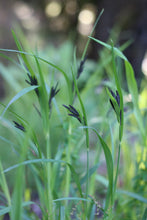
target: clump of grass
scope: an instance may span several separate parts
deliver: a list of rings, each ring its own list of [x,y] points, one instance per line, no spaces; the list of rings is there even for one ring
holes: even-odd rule
[[[1,104],[2,109],[0,118],[1,122],[1,127],[11,131],[10,137],[4,134],[0,139],[11,147],[11,151],[15,154],[14,158],[18,162],[3,170],[3,157],[0,161],[0,172],[1,198],[0,215],[3,216],[8,212],[11,220],[30,219],[73,219],[121,219],[127,217],[134,217],[134,212],[129,215],[127,206],[131,206],[131,198],[136,202],[144,204],[141,214],[144,220],[146,214],[145,205],[147,202],[143,195],[138,192],[131,192],[119,189],[119,182],[121,177],[120,168],[120,161],[124,143],[123,138],[126,134],[124,128],[124,93],[120,79],[116,60],[118,57],[124,61],[128,87],[132,97],[133,111],[137,126],[139,127],[139,139],[144,147],[146,144],[145,127],[143,123],[143,118],[139,105],[137,84],[135,80],[133,69],[131,65],[120,49],[114,47],[113,42],[109,45],[94,38],[90,37],[83,53],[79,66],[77,68],[77,61],[75,52],[73,57],[74,61],[71,70],[71,76],[57,65],[39,56],[38,54],[26,52],[14,31],[12,31],[18,50],[8,50],[0,49],[1,55],[16,64],[24,73],[22,85],[28,84],[30,86],[21,90],[9,101],[7,105]],[[86,56],[87,48],[91,39],[102,45],[110,51],[106,64],[102,65],[100,71],[109,64],[113,73],[112,78],[108,83],[103,81],[103,74],[99,79],[99,84],[97,84],[98,71],[94,72],[89,78],[83,90],[79,90],[79,78],[84,77],[84,72],[88,63]],[[89,116],[93,109],[101,109],[102,116],[96,115],[98,123],[91,123]],[[101,164],[102,151],[106,165],[106,173],[101,175],[96,171]],[[90,154],[93,149],[91,142],[92,131],[96,136],[96,140],[94,144],[94,155],[91,159]],[[18,55],[18,62],[4,54],[4,52],[15,53]],[[96,95],[93,89],[99,86],[103,86],[103,94]],[[12,171],[15,179],[11,186],[7,180],[6,174],[11,176]],[[123,203],[121,200],[124,194],[130,198],[130,200]],[[15,107],[20,100],[25,100],[26,95],[28,100],[23,102],[21,109],[21,102],[15,110]],[[89,103],[85,104],[88,98],[92,105],[89,110]],[[83,162],[81,157],[86,151],[86,156]],[[124,206],[126,214],[118,208]],[[24,116],[20,116],[20,109],[24,111]],[[33,205],[36,205],[38,211],[33,211]],[[147,167],[145,161],[143,170]],[[112,116],[110,117],[110,110],[112,110]],[[24,201],[27,196],[29,201]],[[48,74],[48,68],[51,70]],[[33,199],[35,194],[36,199]]]

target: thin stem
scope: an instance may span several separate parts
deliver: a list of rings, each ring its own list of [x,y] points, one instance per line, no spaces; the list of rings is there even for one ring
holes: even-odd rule
[[[65,193],[65,197],[68,197],[69,195],[70,185],[71,173],[69,168],[67,166],[66,175],[66,180]],[[70,163],[71,147],[70,141],[71,131],[71,124],[69,121],[68,135],[69,139],[68,139],[67,154],[65,155],[67,155],[66,159],[67,163]]]
[[[52,177],[51,170],[51,164],[49,163],[47,163],[47,168],[46,166],[47,170],[47,202],[48,216],[48,220],[51,219],[52,219],[53,210],[52,197],[51,181],[51,175]],[[46,134],[46,141],[47,155],[47,159],[51,159],[50,144],[50,139],[49,128],[48,131]]]
[[[11,206],[11,198],[9,190],[5,176],[5,173],[4,175],[2,164],[0,160],[0,171],[1,175],[0,184],[5,194],[6,198],[8,202],[8,205]]]
[[[85,128],[86,141],[87,155],[87,166],[86,164],[87,169],[86,167],[87,174],[86,189],[86,199],[88,199],[89,189],[89,133],[88,128]],[[87,118],[86,111],[80,95],[79,91],[75,77],[73,73],[73,72],[72,70],[72,74],[75,87],[76,92],[80,103],[83,115],[83,120],[84,126],[88,127]],[[88,206],[86,202],[86,212],[88,215]]]
[[[96,20],[94,25],[90,34],[90,38],[93,34],[97,24],[100,19],[100,18],[104,11],[104,9],[102,9],[99,15]],[[81,61],[82,60],[86,57],[85,56],[89,45],[91,39],[89,38],[88,38],[84,51],[82,55]]]
[[[116,170],[116,174],[114,182],[114,191],[113,191],[114,193],[113,200],[115,196],[117,181],[118,177],[119,164],[120,160],[120,152],[121,146],[121,142],[119,142],[118,153],[117,166]]]

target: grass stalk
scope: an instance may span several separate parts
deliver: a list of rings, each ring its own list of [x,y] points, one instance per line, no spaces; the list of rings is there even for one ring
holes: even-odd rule
[[[54,219],[53,218],[53,203],[52,194],[51,179],[52,175],[51,168],[51,163],[47,163],[46,167],[47,169],[47,204],[48,220]],[[46,145],[47,155],[47,159],[51,159],[50,144],[50,138],[49,129],[48,132],[46,134]]]
[[[89,132],[87,128],[85,128],[86,144],[87,161],[86,166],[87,174],[86,189],[86,199],[88,199],[89,191]],[[86,111],[80,95],[79,91],[75,77],[73,73],[73,70],[72,73],[75,89],[77,94],[81,107],[83,115],[83,122],[84,126],[88,126],[87,119]],[[86,202],[86,212],[88,215],[88,205]]]
[[[11,206],[11,198],[8,186],[5,176],[3,172],[3,169],[1,161],[0,162],[0,177],[1,175],[0,180],[0,184],[6,197],[8,204],[8,206]]]
[[[70,139],[72,130],[70,121],[69,123],[68,132],[68,138],[69,136],[68,141],[68,146],[66,146],[66,159],[67,163],[70,163],[71,161],[70,156],[71,158],[71,146]],[[65,193],[65,197],[68,197],[69,196],[70,188],[71,173],[69,168],[67,166],[66,175],[66,180]],[[67,202],[66,200],[66,204],[67,206]]]
[[[119,143],[118,150],[118,155],[117,162],[116,173],[114,183],[114,190],[113,188],[114,192],[114,200],[115,198],[116,189],[118,176],[119,168],[120,156],[121,144],[122,143]],[[113,202],[114,202],[114,201],[113,200]]]

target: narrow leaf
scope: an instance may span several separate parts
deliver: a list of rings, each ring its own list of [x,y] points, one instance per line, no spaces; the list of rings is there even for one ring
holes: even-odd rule
[[[1,116],[2,117],[3,117],[5,113],[10,106],[12,104],[24,95],[33,90],[39,87],[37,86],[33,86],[25,88],[15,95],[10,101],[4,110]]]
[[[80,184],[79,178],[76,172],[72,166],[68,163],[67,162],[62,160],[46,159],[36,159],[32,160],[28,160],[18,164],[12,166],[8,168],[3,171],[5,173],[17,168],[21,166],[22,166],[35,163],[49,163],[47,162],[56,163],[63,163],[67,165],[68,165],[68,166],[70,169],[74,179],[77,185],[77,187],[80,193],[80,196],[83,198],[82,190]]]

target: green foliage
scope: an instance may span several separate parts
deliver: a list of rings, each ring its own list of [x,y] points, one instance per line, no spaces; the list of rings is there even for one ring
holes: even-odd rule
[[[23,43],[24,39],[19,40],[14,31],[12,33],[18,50],[10,50],[0,49],[0,55],[8,59],[12,64],[7,68],[0,64],[0,71],[5,80],[7,87],[7,95],[0,107],[0,191],[0,215],[2,220],[6,213],[9,213],[11,219],[52,219],[98,219],[145,219],[147,201],[145,197],[146,187],[147,154],[146,147],[146,123],[142,123],[147,120],[145,108],[143,115],[139,105],[139,93],[132,66],[120,49],[91,37],[89,38],[104,46],[110,53],[102,51],[105,55],[105,62],[97,64],[85,58],[89,40],[86,46],[81,60],[77,60],[73,47],[69,41],[59,48],[58,55],[60,59],[55,62],[49,61],[49,50],[41,56],[41,52],[26,52]],[[132,98],[131,105],[123,99],[129,93],[123,89],[122,77],[119,72],[117,59],[121,59],[124,63],[128,88]],[[16,61],[4,52],[17,54]],[[128,112],[123,112],[126,107]],[[37,207],[37,211],[31,207]],[[102,80],[107,77],[107,81]]]

